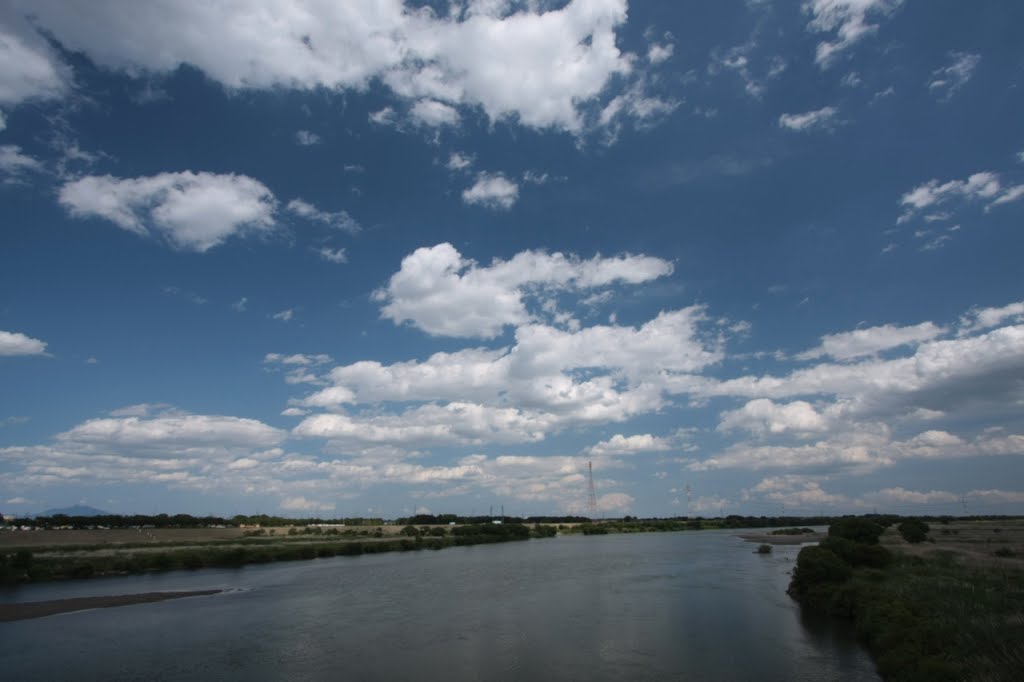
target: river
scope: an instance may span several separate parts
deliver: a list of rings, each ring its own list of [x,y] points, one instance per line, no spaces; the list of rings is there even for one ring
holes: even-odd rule
[[[385,554],[15,587],[0,591],[0,601],[13,602],[172,590],[225,589],[219,595],[70,613],[0,625],[0,657],[4,680],[190,680],[194,679],[335,680],[878,680],[873,664],[849,633],[828,621],[807,620],[785,592],[798,547],[777,546],[771,555],[755,555],[755,546],[721,530],[696,532],[567,537],[431,551]]]

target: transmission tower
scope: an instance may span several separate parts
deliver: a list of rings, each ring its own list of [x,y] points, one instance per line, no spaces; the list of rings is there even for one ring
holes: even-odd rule
[[[597,516],[597,501],[593,477],[592,462],[588,461],[588,515],[593,521]]]
[[[685,487],[687,502],[687,515],[688,517],[692,516],[692,501],[691,499],[692,491],[691,487],[688,483]]]

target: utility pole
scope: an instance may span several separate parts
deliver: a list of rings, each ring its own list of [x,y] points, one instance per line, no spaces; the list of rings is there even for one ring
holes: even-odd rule
[[[597,500],[593,477],[592,465],[592,461],[588,461],[588,514],[592,521],[597,517]]]

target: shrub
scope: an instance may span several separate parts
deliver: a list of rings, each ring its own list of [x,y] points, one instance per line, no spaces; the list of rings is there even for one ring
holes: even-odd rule
[[[91,562],[82,562],[74,565],[71,574],[73,578],[90,578],[95,572],[95,568]]]
[[[33,555],[31,551],[25,550],[20,550],[14,554],[11,562],[11,566],[17,569],[29,570],[32,566],[33,560]]]
[[[799,554],[790,587],[790,591],[796,594],[804,594],[808,593],[817,586],[841,583],[849,578],[852,573],[851,566],[830,550],[819,546],[803,548]]]
[[[1016,556],[1015,552],[1009,548],[1004,547],[995,551],[994,554],[995,556],[1005,558],[1011,558]]]
[[[760,544],[756,551],[757,554],[766,555],[771,553],[773,549],[770,544]]]
[[[930,529],[928,525],[920,520],[911,519],[901,523],[898,528],[900,534],[907,542],[916,544],[926,540]]]
[[[536,522],[532,530],[532,535],[539,538],[553,537],[557,535],[557,531],[553,526],[543,525]]]
[[[883,568],[891,562],[892,554],[882,546],[859,543],[842,537],[829,537],[820,543],[819,547],[829,550],[853,567],[863,566],[873,568]]]
[[[879,537],[884,530],[882,526],[866,518],[851,517],[842,519],[833,523],[829,529],[829,537],[838,537],[865,544],[877,544]]]

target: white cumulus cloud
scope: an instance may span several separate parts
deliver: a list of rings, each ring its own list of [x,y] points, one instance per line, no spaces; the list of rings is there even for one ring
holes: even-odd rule
[[[286,511],[311,512],[327,512],[335,509],[336,504],[308,499],[303,496],[292,497],[284,498],[279,505],[281,509]]]
[[[1024,301],[1018,301],[999,307],[973,308],[968,313],[961,317],[960,323],[961,327],[957,336],[963,336],[980,330],[992,328],[1009,321],[1018,324],[1024,321]]]
[[[231,236],[267,232],[273,228],[276,201],[270,190],[258,181],[243,175],[184,171],[137,178],[121,179],[109,175],[84,177],[67,183],[60,189],[59,200],[72,216],[80,218],[100,217],[140,236],[162,237],[177,249],[203,252],[221,244]]]
[[[588,449],[588,453],[595,456],[610,455],[619,455],[649,452],[661,452],[670,450],[672,446],[667,439],[647,434],[642,434],[630,436],[624,436],[620,434],[616,434],[609,439],[598,443]]]
[[[225,449],[258,449],[276,446],[286,438],[286,433],[256,420],[228,416],[169,413],[151,417],[98,418],[84,422],[57,436],[57,440],[63,444],[84,447],[94,450],[129,450],[136,455],[164,456],[179,455],[192,451],[207,451]]]
[[[728,431],[736,429],[743,429],[755,434],[770,434],[793,433],[807,434],[827,430],[828,422],[810,403],[799,400],[783,404],[762,398],[747,402],[742,408],[723,413],[718,427],[718,431]]]
[[[15,105],[27,100],[57,98],[66,94],[70,87],[70,69],[60,63],[43,38],[33,31],[25,30],[19,35],[6,26],[0,25],[0,104]]]
[[[603,287],[614,283],[637,284],[671,274],[674,268],[670,262],[654,257],[628,255],[608,258],[597,256],[587,261],[558,253],[550,254],[538,251],[523,251],[507,261],[495,260],[490,266],[482,266],[462,256],[451,244],[445,243],[430,247],[422,247],[403,259],[400,270],[391,277],[387,285],[374,293],[374,299],[382,303],[382,316],[397,323],[408,321],[432,335],[490,338],[499,335],[506,325],[519,325],[531,320],[524,301],[529,293],[546,287],[561,290],[579,290]]]
[[[632,74],[636,57],[619,50],[617,30],[627,22],[627,0],[572,0],[557,9],[538,4],[480,3],[436,9],[410,6],[401,1],[321,3],[315,0],[271,0],[257,13],[245,4],[231,2],[55,3],[12,0],[7,11],[13,20],[0,41],[0,102],[17,102],[33,96],[53,96],[65,90],[64,67],[35,31],[40,28],[69,51],[82,53],[102,68],[137,74],[167,74],[187,63],[229,89],[301,89],[362,90],[375,80],[388,86],[395,96],[416,102],[429,100],[450,107],[480,107],[492,121],[510,119],[526,126],[580,132],[584,127],[584,107],[600,98],[616,77]]]
[[[432,127],[439,127],[443,125],[457,125],[460,119],[458,111],[453,107],[442,102],[430,99],[420,99],[410,109],[410,115],[417,123]]]
[[[41,355],[45,354],[47,344],[42,341],[28,336],[22,333],[4,331],[0,330],[0,356]]]
[[[930,322],[926,322],[916,325],[900,327],[892,325],[884,325],[824,336],[819,347],[804,352],[798,355],[798,359],[811,359],[826,356],[842,361],[878,354],[883,351],[907,345],[913,345],[933,339],[944,333],[944,329]]]
[[[493,209],[501,209],[508,210],[515,204],[519,196],[519,186],[501,174],[480,173],[473,185],[462,192],[463,201],[468,204],[474,204]]]

